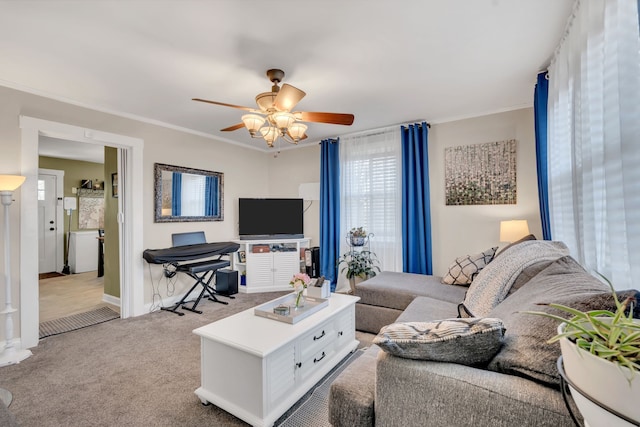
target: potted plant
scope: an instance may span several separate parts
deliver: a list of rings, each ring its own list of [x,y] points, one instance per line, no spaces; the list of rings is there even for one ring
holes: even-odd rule
[[[345,264],[340,273],[346,272],[346,276],[349,280],[352,294],[355,294],[355,286],[357,278],[361,281],[374,276],[380,271],[375,253],[367,250],[360,251],[350,251],[342,255],[337,261],[338,265]]]
[[[560,342],[564,368],[566,378],[577,406],[585,420],[585,425],[591,426],[606,425],[620,425],[622,417],[633,425],[640,425],[640,405],[638,405],[640,394],[640,320],[633,318],[633,305],[637,303],[635,297],[629,297],[620,302],[614,289],[609,282],[617,310],[596,310],[584,312],[558,304],[548,305],[572,316],[568,319],[548,313],[540,312],[527,312],[531,314],[541,315],[559,320],[558,334],[550,339],[549,343]],[[619,416],[602,408],[602,405],[616,412]]]
[[[367,231],[362,227],[353,227],[349,232],[349,239],[352,247],[353,246],[359,247],[364,245],[367,235]]]

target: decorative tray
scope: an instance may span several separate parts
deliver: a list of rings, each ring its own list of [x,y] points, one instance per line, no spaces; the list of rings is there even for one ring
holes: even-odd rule
[[[294,308],[296,295],[292,293],[279,298],[256,307],[254,310],[255,315],[283,322],[293,324],[307,317],[328,306],[328,299],[305,296],[305,303],[304,307]],[[274,313],[274,308],[280,306],[289,306],[289,314],[283,315]]]

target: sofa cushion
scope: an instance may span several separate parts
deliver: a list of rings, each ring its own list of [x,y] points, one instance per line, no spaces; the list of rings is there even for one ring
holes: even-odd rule
[[[487,367],[491,370],[526,377],[551,386],[559,386],[559,375],[555,366],[561,351],[558,343],[548,344],[547,340],[556,335],[558,322],[543,316],[524,313],[522,311],[541,311],[548,312],[567,318],[567,313],[549,307],[544,304],[555,303],[565,305],[583,311],[602,309],[615,310],[615,305],[610,288],[589,274],[572,257],[568,256],[559,259],[554,262],[491,311],[489,315],[503,320],[506,330],[503,348],[491,361]],[[638,292],[633,291],[618,292],[620,299]]]
[[[426,275],[383,271],[374,277],[356,285],[356,295],[361,298],[358,303],[403,310],[418,296],[426,296],[457,304],[464,298],[466,287],[441,284],[441,277]]]
[[[397,318],[394,322],[422,322],[455,317],[457,305],[453,303],[442,301],[436,298],[424,297],[416,297]]]
[[[442,283],[448,284],[469,285],[475,277],[493,258],[498,247],[494,247],[477,254],[464,256],[456,258],[452,264],[449,267],[448,271],[442,279]]]
[[[454,318],[427,322],[406,322],[396,323],[383,327],[373,342],[386,352],[403,358],[449,362],[468,365],[486,364],[497,352],[501,348],[504,331],[504,327],[501,319],[481,318],[471,318],[463,319]]]
[[[482,270],[471,284],[463,302],[464,312],[468,313],[473,317],[488,317],[489,312],[497,305],[506,298],[511,287],[516,279],[525,268],[537,262],[555,260],[569,254],[569,250],[564,243],[558,242],[533,240],[523,242],[513,247],[503,256],[496,258]]]

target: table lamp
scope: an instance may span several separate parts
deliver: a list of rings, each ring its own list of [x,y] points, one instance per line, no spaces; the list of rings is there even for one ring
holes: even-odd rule
[[[500,242],[506,242],[510,243],[518,240],[530,234],[527,220],[510,220],[508,221],[501,221],[500,226]]]
[[[10,212],[9,208],[12,202],[13,192],[19,188],[24,182],[27,177],[15,175],[0,175],[0,198],[1,202],[4,207],[4,260],[5,310],[0,313],[5,314],[5,338],[6,344],[4,349],[0,355],[0,366],[4,366],[18,363],[32,355],[30,350],[17,350],[14,345],[13,338],[13,313],[18,311],[12,307],[12,300],[11,267],[10,222]]]

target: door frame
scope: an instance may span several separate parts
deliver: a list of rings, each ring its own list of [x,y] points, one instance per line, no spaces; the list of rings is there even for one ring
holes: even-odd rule
[[[140,139],[21,115],[19,119],[21,131],[21,173],[27,178],[21,189],[20,224],[21,245],[20,250],[20,298],[19,303],[21,348],[29,348],[37,346],[39,339],[39,304],[38,273],[34,265],[38,265],[37,200],[38,149],[40,135],[44,136],[118,148],[126,152],[128,161],[122,166],[118,164],[118,173],[125,178],[120,192],[118,218],[122,239],[120,239],[120,261],[121,317],[125,318],[144,314],[144,285],[144,269],[142,256],[143,246],[143,155],[144,140]]]
[[[62,271],[64,264],[64,217],[63,212],[64,184],[64,176],[65,172],[61,170],[38,168],[38,175],[44,174],[47,175],[56,175],[56,236],[55,240],[56,248],[56,271]]]

